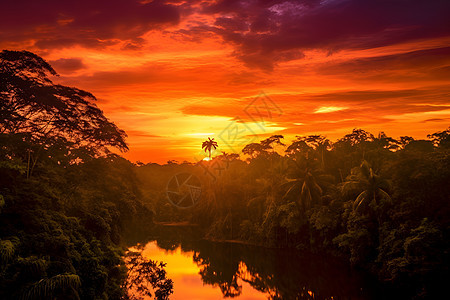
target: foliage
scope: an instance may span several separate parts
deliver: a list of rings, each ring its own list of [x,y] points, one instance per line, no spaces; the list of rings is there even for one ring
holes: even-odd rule
[[[167,300],[173,292],[173,284],[172,280],[166,277],[166,272],[164,269],[166,263],[160,262],[159,264],[153,260],[147,259],[143,256],[141,252],[128,251],[126,254],[126,263],[128,267],[128,273],[127,278],[124,283],[124,290],[128,291],[124,298],[124,299],[135,300],[142,300],[146,297],[151,297],[153,291],[156,300]]]
[[[360,211],[369,208],[370,204],[375,209],[384,204],[379,201],[391,201],[391,198],[387,191],[389,191],[389,183],[384,179],[377,175],[370,166],[367,161],[363,161],[359,168],[352,169],[352,173],[347,178],[347,180],[342,187],[344,195],[348,195],[355,191],[359,193],[353,203],[353,209]]]
[[[138,177],[155,184],[151,187],[144,187],[145,193],[158,195],[145,201],[157,211],[155,218],[164,222],[183,221],[199,224],[204,237],[215,240],[237,240],[277,248],[294,248],[328,253],[347,259],[350,265],[371,271],[382,281],[403,288],[403,292],[410,297],[428,297],[444,286],[439,286],[440,278],[448,278],[449,241],[450,187],[450,156],[446,142],[449,130],[429,135],[430,140],[416,140],[403,135],[398,141],[382,132],[376,136],[362,129],[356,129],[334,143],[320,135],[298,136],[289,146],[282,143],[282,136],[275,136],[245,146],[242,151],[247,157],[246,162],[234,157],[220,175],[212,176],[198,166],[188,164],[146,165],[138,167]],[[199,205],[181,213],[166,203],[165,196],[155,191],[164,190],[164,185],[171,175],[181,171],[195,173],[203,183]],[[231,294],[239,291],[230,277],[222,292]],[[208,162],[212,166],[224,157],[219,156]],[[280,155],[283,146],[287,155]]]
[[[141,227],[151,223],[151,214],[138,200],[139,195],[134,185],[138,183],[126,174],[132,173],[133,165],[117,158],[95,159],[89,163],[74,165],[67,168],[42,165],[37,174],[31,180],[21,175],[12,177],[2,176],[0,182],[5,201],[0,220],[0,299],[14,299],[22,297],[29,299],[45,299],[49,298],[68,299],[77,295],[83,299],[97,299],[107,297],[111,299],[119,299],[124,293],[122,285],[126,275],[125,265],[121,258],[123,254],[120,246],[123,233],[135,227],[137,221]],[[7,170],[3,169],[2,173],[8,175]],[[24,290],[24,294],[16,293]]]
[[[208,140],[204,141],[202,144],[202,150],[203,148],[205,152],[208,151],[209,153],[209,157],[211,160],[211,151],[216,149],[218,146],[217,142],[214,141],[214,138],[212,139],[208,137]]]
[[[126,295],[123,284],[127,273],[123,257],[123,236],[137,227],[151,227],[153,214],[142,203],[134,165],[121,157],[110,153],[109,147],[126,150],[125,133],[108,120],[94,103],[95,97],[87,92],[74,88],[53,84],[49,77],[56,74],[49,64],[37,55],[24,51],[2,51],[0,57],[0,299],[120,299]],[[161,296],[169,290],[161,289]]]
[[[72,296],[79,298],[78,294],[76,291],[80,286],[81,284],[79,276],[75,275],[57,275],[47,279],[42,279],[37,282],[27,289],[23,294],[21,298],[26,300],[31,299],[50,299],[61,293],[68,298]],[[69,291],[70,295],[67,295],[67,291]]]
[[[50,78],[55,72],[47,62],[31,52],[2,51],[0,57],[0,299],[119,299],[127,296],[127,279],[139,290],[149,295],[148,282],[156,299],[167,299],[172,292],[172,283],[166,276],[163,265],[131,253],[127,257],[131,270],[127,273],[121,243],[143,229],[152,228],[154,222],[184,222],[200,224],[202,237],[217,240],[238,240],[275,248],[293,248],[326,253],[344,258],[352,265],[372,272],[389,285],[402,288],[406,297],[436,298],[449,275],[450,193],[450,174],[449,129],[431,134],[428,140],[417,140],[404,135],[397,140],[381,132],[376,136],[362,129],[356,129],[333,143],[321,135],[298,136],[291,144],[285,145],[280,134],[245,146],[242,151],[247,159],[242,161],[237,153],[211,157],[211,152],[218,144],[210,138],[201,145],[211,158],[205,164],[176,163],[135,165],[117,155],[110,153],[109,147],[126,150],[125,133],[108,120],[94,103],[94,95],[78,89],[54,84]],[[170,177],[179,172],[189,172],[198,176],[203,184],[199,204],[182,212],[166,202],[165,188]],[[201,274],[206,282],[217,284],[225,295],[230,297],[240,295],[237,273],[239,262],[223,253],[224,261],[208,262],[199,254],[194,258],[202,268]],[[270,287],[274,278],[256,278],[251,284],[258,287]],[[273,300],[285,296],[282,291],[270,290]],[[214,169],[219,163],[226,167]]]
[[[20,159],[27,162],[27,172],[29,177],[37,162],[43,154],[44,149],[46,158],[52,158],[60,164],[83,160],[110,152],[108,147],[114,147],[120,150],[128,150],[125,140],[126,134],[104,116],[102,111],[93,103],[96,99],[91,93],[75,88],[54,84],[49,77],[57,74],[49,64],[37,55],[26,51],[9,51],[5,50],[0,53],[0,133],[3,144],[16,149],[13,153],[9,152],[9,160]],[[5,133],[9,139],[4,141]]]

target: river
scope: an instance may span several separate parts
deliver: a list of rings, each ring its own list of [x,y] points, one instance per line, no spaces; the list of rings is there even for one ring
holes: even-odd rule
[[[319,255],[295,250],[273,249],[226,242],[215,242],[191,239],[185,240],[181,237],[162,238],[152,239],[141,245],[142,255],[147,258],[166,263],[167,276],[173,280],[174,286],[173,293],[170,298],[174,300],[188,299],[195,300],[232,298],[242,300],[271,299],[374,299],[374,287],[365,275],[350,269],[348,265],[327,255]]]

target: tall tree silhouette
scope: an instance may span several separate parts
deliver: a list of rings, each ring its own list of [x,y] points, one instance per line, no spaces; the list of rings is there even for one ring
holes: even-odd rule
[[[324,169],[325,165],[324,156],[325,154],[331,146],[332,145],[331,141],[324,136],[322,135],[308,135],[310,136],[300,137],[302,136],[297,136],[297,141],[296,141],[298,146],[303,146],[304,149],[304,144],[302,145],[301,142],[304,142],[306,145],[315,150],[320,158],[321,164],[321,168]]]
[[[435,146],[443,148],[449,148],[450,146],[450,126],[449,128],[443,131],[439,131],[435,133],[426,136],[428,137],[428,138],[432,140],[435,145]]]
[[[29,168],[35,165],[38,157],[43,151],[50,149],[64,151],[64,155],[71,160],[79,158],[95,157],[109,152],[108,147],[115,147],[122,151],[128,150],[125,140],[126,134],[104,116],[102,111],[94,103],[96,99],[91,93],[72,87],[54,84],[49,77],[57,75],[55,71],[44,59],[28,51],[9,51],[5,50],[0,53],[0,134],[8,134],[12,136],[20,136],[20,140],[39,146],[35,149],[28,148],[26,152]]]
[[[208,140],[204,141],[202,144],[202,149],[209,152],[209,160],[211,160],[211,153],[212,149],[216,149],[218,146],[217,142],[214,141],[214,138],[210,139],[212,138],[208,137]]]
[[[390,201],[391,199],[390,195],[388,194],[389,184],[386,180],[375,174],[367,161],[363,161],[359,168],[353,168],[351,176],[349,174],[348,180],[344,183],[343,188],[344,193],[355,191],[359,194],[353,202],[353,209],[361,212],[367,209],[371,205],[379,205],[381,200],[386,200]]]
[[[281,135],[272,135],[272,136],[266,139],[261,141],[258,143],[251,143],[247,145],[242,149],[242,153],[251,156],[251,158],[255,158],[261,155],[268,156],[266,155],[274,154],[275,152],[275,148],[273,148],[277,145],[281,146],[285,146],[286,145],[280,141],[285,138]]]
[[[283,197],[293,197],[298,205],[301,211],[305,212],[315,204],[320,204],[322,199],[323,189],[330,185],[333,180],[332,176],[323,173],[323,171],[318,167],[316,162],[311,159],[304,158],[300,161],[292,161],[291,166],[287,174],[285,186],[289,186],[289,188]]]

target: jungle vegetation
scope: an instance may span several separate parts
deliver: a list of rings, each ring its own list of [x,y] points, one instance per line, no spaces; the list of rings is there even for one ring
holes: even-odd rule
[[[52,83],[50,77],[57,74],[47,62],[31,52],[3,51],[0,55],[0,299],[136,299],[127,292],[134,281],[138,285],[147,280],[154,290],[146,290],[146,285],[138,286],[158,299],[168,299],[173,283],[166,276],[163,265],[147,260],[132,252],[125,253],[126,240],[139,231],[151,231],[155,223],[186,222],[199,225],[201,238],[213,240],[232,240],[272,248],[290,248],[315,252],[342,258],[354,267],[370,271],[386,284],[407,290],[405,297],[431,298],[444,288],[449,275],[450,191],[450,128],[429,135],[427,140],[416,140],[405,135],[396,140],[382,132],[376,135],[361,129],[356,129],[334,142],[321,135],[299,136],[290,144],[279,134],[245,146],[240,153],[225,153],[211,158],[211,150],[220,147],[220,142],[209,139],[199,147],[208,152],[210,160],[195,163],[170,161],[165,165],[132,163],[115,153],[127,150],[126,133],[109,121],[95,104],[95,96],[85,91]],[[167,202],[166,186],[173,175],[182,172],[192,173],[200,179],[202,193],[197,205],[181,210]],[[142,277],[131,276],[127,269],[141,270]]]
[[[85,91],[52,83],[50,76],[57,74],[48,63],[35,54],[24,51],[2,51],[0,55],[0,299],[141,299],[136,295],[128,294],[129,287],[136,283],[136,277],[126,269],[141,269],[139,283],[142,293],[147,295],[153,292],[156,299],[166,299],[172,288],[172,282],[166,278],[163,266],[130,252],[125,253],[122,238],[138,222],[140,227],[152,225],[152,214],[142,203],[133,164],[117,155],[112,153],[110,149],[126,150],[125,133],[108,120],[95,104],[95,96]]]
[[[241,154],[223,153],[208,161],[200,161],[196,164],[170,162],[164,165],[152,164],[140,165],[136,170],[137,177],[146,184],[141,186],[144,202],[154,213],[156,222],[187,222],[198,224],[204,238],[219,241],[237,241],[274,248],[295,248],[343,258],[354,267],[369,271],[388,286],[406,290],[405,298],[429,298],[441,291],[449,277],[450,151],[450,129],[430,134],[427,140],[416,140],[411,137],[403,136],[397,140],[382,133],[375,135],[361,129],[355,129],[334,143],[321,135],[299,136],[292,143],[285,145],[282,136],[278,135],[245,146]],[[190,172],[202,179],[202,196],[197,205],[188,210],[180,210],[168,203],[165,192],[165,185],[172,175],[181,172]]]

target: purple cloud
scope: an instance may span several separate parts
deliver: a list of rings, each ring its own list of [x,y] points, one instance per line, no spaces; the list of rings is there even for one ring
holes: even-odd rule
[[[35,40],[38,47],[45,49],[71,46],[76,44],[88,47],[97,47],[110,44],[120,40],[130,41],[135,43],[140,41],[139,37],[150,30],[179,22],[179,12],[176,6],[159,1],[100,0],[93,1],[89,0],[67,1],[48,0],[32,1],[17,0],[1,6],[0,15],[0,40],[16,41]]]
[[[44,50],[79,45],[87,47],[101,47],[124,41],[123,49],[140,49],[144,41],[141,36],[151,30],[167,30],[168,26],[178,24],[183,20],[191,20],[186,27],[171,31],[174,37],[197,41],[213,36],[218,36],[235,47],[233,55],[249,66],[270,70],[279,62],[302,58],[307,49],[321,49],[330,53],[345,49],[366,49],[422,39],[450,36],[450,1],[446,0],[278,0],[221,0],[217,1],[147,0],[97,0],[62,1],[52,0],[33,1],[17,0],[4,5],[0,11],[0,40],[9,42],[34,41],[36,46]]]
[[[61,58],[61,59],[50,61],[49,62],[58,73],[61,72],[71,72],[86,68],[81,58]]]
[[[270,69],[273,65],[280,61],[279,57],[296,59],[303,55],[290,55],[290,53],[301,53],[305,50],[312,49],[321,49],[332,52],[344,49],[367,49],[420,39],[450,36],[450,1],[444,0],[427,1],[419,0],[331,0],[319,1],[307,0],[287,1],[249,0],[245,1],[230,0],[204,4],[201,9],[203,13],[213,15],[216,19],[214,26],[204,26],[203,30],[214,32],[236,47],[235,55],[250,66],[258,65],[265,69]],[[196,26],[193,34],[198,33],[201,26]]]

